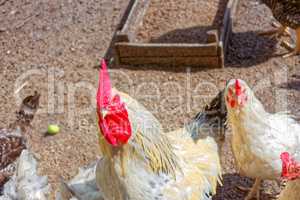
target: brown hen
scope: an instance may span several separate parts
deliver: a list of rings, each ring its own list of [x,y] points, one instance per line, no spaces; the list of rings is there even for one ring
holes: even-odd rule
[[[26,97],[22,102],[20,109],[17,113],[16,117],[16,121],[9,125],[8,128],[0,129],[0,186],[2,186],[13,173],[15,169],[15,161],[20,155],[23,149],[26,149],[26,140],[24,136],[30,131],[30,124],[33,119],[38,107],[40,95],[36,91],[35,94],[31,96]]]

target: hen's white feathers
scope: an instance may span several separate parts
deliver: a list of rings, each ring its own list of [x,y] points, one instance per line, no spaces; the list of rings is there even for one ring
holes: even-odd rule
[[[248,98],[247,102],[242,108],[232,108],[227,103],[228,113],[229,113],[228,118],[233,131],[232,146],[237,166],[242,174],[252,178],[273,179],[280,178],[282,166],[281,163],[280,156],[282,152],[288,152],[293,156],[300,148],[300,125],[288,114],[283,112],[274,114],[266,112],[262,104],[255,96],[253,92],[244,81],[239,80],[242,85],[246,90],[246,94]],[[235,84],[231,80],[228,84],[229,86]],[[228,90],[225,91],[225,96],[228,96]]]

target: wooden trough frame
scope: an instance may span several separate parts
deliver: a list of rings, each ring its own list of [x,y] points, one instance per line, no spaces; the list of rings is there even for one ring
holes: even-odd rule
[[[180,65],[195,66],[218,67],[224,67],[224,55],[226,55],[226,51],[228,44],[229,38],[232,32],[232,23],[239,0],[229,0],[225,11],[222,26],[219,30],[212,30],[207,32],[208,38],[206,44],[196,43],[139,43],[133,42],[136,35],[137,30],[141,23],[151,0],[131,0],[129,4],[123,20],[125,21],[119,28],[116,33],[114,46],[115,50],[115,58],[119,64],[137,65],[140,64],[165,64],[178,66]]]

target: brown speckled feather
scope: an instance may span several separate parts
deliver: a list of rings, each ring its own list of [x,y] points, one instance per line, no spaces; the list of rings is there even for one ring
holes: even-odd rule
[[[38,107],[40,95],[36,91],[35,94],[31,96],[28,96],[23,100],[19,110],[16,117],[16,121],[10,124],[7,129],[0,129],[0,186],[5,183],[8,177],[14,172],[15,168],[15,162],[22,152],[22,150],[26,149],[26,138],[23,136],[29,133],[30,127],[30,123],[33,119]]]
[[[195,117],[193,121],[189,124],[187,128],[189,128],[192,134],[192,137],[196,140],[197,140],[202,137],[206,137],[205,133],[203,136],[203,132],[207,129],[214,128],[213,135],[211,133],[210,136],[214,137],[218,141],[223,142],[225,139],[225,131],[227,127],[226,125],[227,117],[227,111],[224,100],[224,90],[223,90],[218,93],[218,94],[209,104],[205,106],[204,110],[198,113]],[[203,128],[204,130],[201,129]]]
[[[2,170],[10,164],[14,162],[19,156],[21,154],[22,150],[26,148],[25,141],[25,139],[24,138],[20,136],[3,134],[4,135],[0,135],[0,171]]]

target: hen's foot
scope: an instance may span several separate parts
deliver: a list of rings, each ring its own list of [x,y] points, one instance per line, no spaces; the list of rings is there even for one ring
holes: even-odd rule
[[[300,29],[299,27],[296,31],[296,46],[293,45],[285,41],[283,43],[284,47],[286,47],[290,52],[291,50],[291,52],[284,55],[283,57],[285,58],[297,55],[300,55]]]
[[[278,23],[273,23],[273,26],[277,27],[276,28],[276,29],[268,31],[258,33],[259,35],[264,36],[270,36],[271,39],[279,39],[283,36],[285,35],[287,36],[291,36],[291,34],[288,27],[283,26],[276,24]]]

